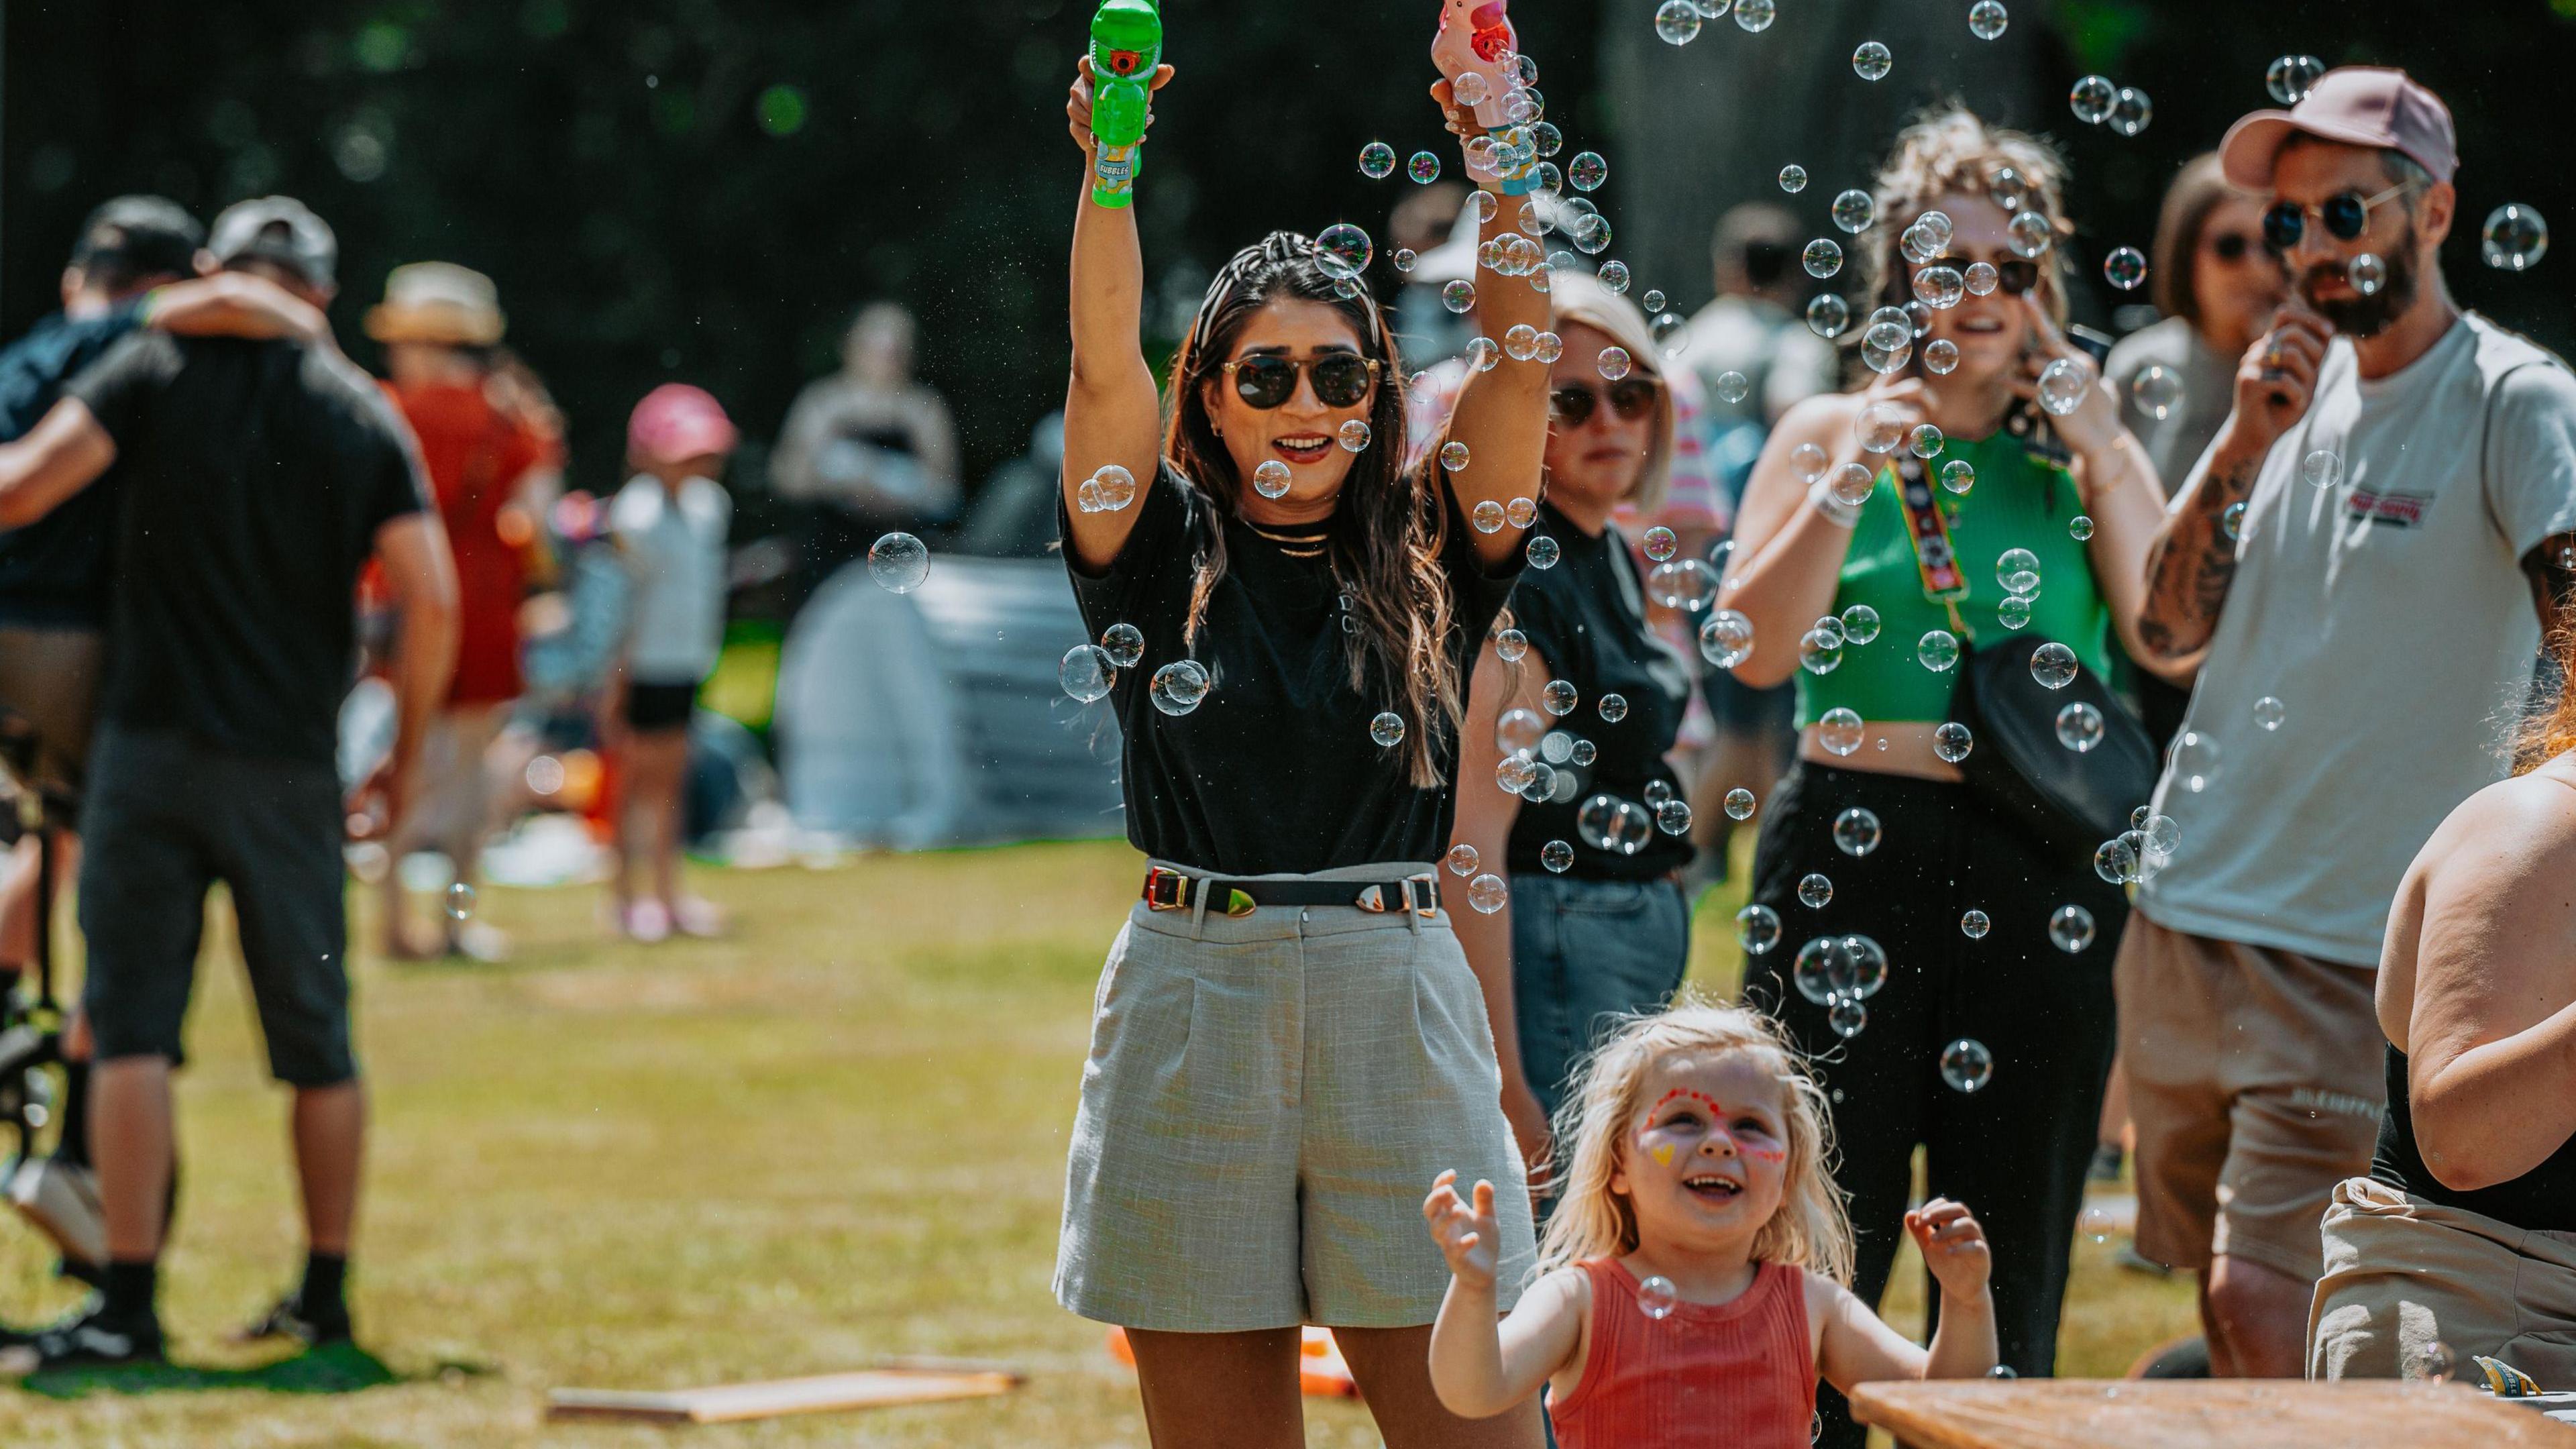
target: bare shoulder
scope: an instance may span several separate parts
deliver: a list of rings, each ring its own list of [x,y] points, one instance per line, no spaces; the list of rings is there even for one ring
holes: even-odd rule
[[[2535,771],[2488,786],[2454,809],[2419,853],[2413,872],[2434,877],[2459,868],[2490,869],[2500,863],[2510,870],[2562,870],[2576,862],[2576,758],[2561,756]]]

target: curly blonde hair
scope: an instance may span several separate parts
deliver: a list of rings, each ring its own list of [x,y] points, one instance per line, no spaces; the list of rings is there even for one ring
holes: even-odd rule
[[[2068,316],[2063,242],[2073,233],[2064,211],[2065,162],[2053,144],[2026,132],[1989,125],[1963,104],[1951,100],[1928,109],[1901,131],[1874,184],[1874,222],[1860,237],[1861,275],[1870,306],[1904,306],[1913,299],[1911,277],[1897,249],[1902,232],[1943,197],[1955,195],[1989,196],[1996,174],[2008,167],[2027,183],[2021,208],[2046,215],[2059,242],[2039,259],[2041,296],[2053,319],[2062,326]]]
[[[1757,1235],[1752,1254],[1758,1262],[1792,1264],[1848,1286],[1854,1273],[1854,1238],[1843,1196],[1832,1179],[1833,1141],[1825,1092],[1806,1060],[1776,1021],[1748,1007],[1711,1004],[1687,993],[1665,1012],[1627,1016],[1603,1043],[1582,1060],[1555,1125],[1557,1138],[1574,1148],[1540,1250],[1537,1275],[1596,1258],[1624,1255],[1639,1246],[1634,1212],[1626,1196],[1613,1187],[1628,1127],[1647,1106],[1641,1095],[1651,1064],[1676,1053],[1752,1053],[1782,1085],[1789,1150],[1783,1202]]]

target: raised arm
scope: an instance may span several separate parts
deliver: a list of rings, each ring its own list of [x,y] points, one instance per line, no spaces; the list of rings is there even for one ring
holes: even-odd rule
[[[1746,615],[1754,625],[1752,655],[1732,671],[1739,680],[1757,687],[1773,687],[1795,676],[1799,665],[1798,640],[1833,603],[1854,529],[1811,500],[1811,487],[1794,455],[1805,444],[1822,449],[1828,458],[1823,477],[1852,463],[1876,469],[1879,461],[1862,450],[1854,422],[1864,402],[1885,400],[1920,409],[1921,383],[1909,380],[1875,387],[1860,398],[1825,394],[1794,405],[1773,430],[1749,479],[1739,508],[1732,559],[1719,602]]]
[[[1987,1375],[1999,1358],[1990,1283],[1991,1251],[1981,1226],[1964,1205],[1938,1196],[1905,1214],[1904,1226],[1924,1258],[1941,1294],[1939,1321],[1928,1352],[1898,1334],[1847,1289],[1811,1274],[1807,1279],[1811,1316],[1820,1319],[1818,1365],[1826,1380],[1844,1392],[1861,1383],[1886,1380],[1975,1378]]]
[[[21,528],[40,519],[102,475],[117,457],[116,444],[85,403],[74,397],[58,401],[25,436],[0,446],[0,529]]]
[[[1450,437],[1469,447],[1469,466],[1453,474],[1441,468],[1461,512],[1469,514],[1484,500],[1507,506],[1513,499],[1538,498],[1549,423],[1547,393],[1550,365],[1536,360],[1513,360],[1506,352],[1491,371],[1470,370],[1453,415]],[[1509,277],[1481,266],[1473,277],[1477,297],[1471,316],[1479,334],[1499,344],[1519,325],[1544,333],[1552,324],[1550,300],[1525,277]],[[1530,197],[1505,194],[1502,180],[1470,170],[1469,174],[1496,205],[1480,225],[1479,244],[1524,238],[1517,219]],[[1478,555],[1488,565],[1500,563],[1523,545],[1523,530],[1508,525],[1493,534],[1470,532]],[[1482,133],[1473,113],[1455,107],[1446,79],[1431,88],[1452,131],[1466,137]]]
[[[1073,503],[1080,484],[1110,463],[1126,468],[1142,487],[1151,486],[1160,460],[1159,393],[1141,347],[1143,271],[1133,197],[1127,207],[1106,207],[1093,198],[1092,167],[1086,163],[1075,226],[1071,268],[1072,371],[1066,405],[1062,487],[1071,533],[1066,545],[1083,568],[1097,572],[1114,562],[1142,511],[1140,507],[1085,513]],[[1067,112],[1072,134],[1088,160],[1092,155],[1092,66],[1087,54],[1071,89]],[[1159,67],[1152,86],[1158,91],[1173,75],[1171,66]]]
[[[1503,756],[1496,736],[1502,714],[1515,707],[1537,708],[1538,682],[1552,676],[1534,649],[1516,667],[1503,663],[1490,640],[1480,652],[1468,696],[1468,712],[1461,726],[1459,784],[1453,842],[1476,850],[1479,870],[1507,876],[1509,840],[1522,800],[1495,785],[1495,771]],[[1528,1081],[1518,1045],[1513,969],[1512,918],[1509,902],[1491,915],[1471,909],[1450,911],[1456,934],[1483,992],[1502,1078],[1502,1102],[1535,1188],[1540,1183],[1550,1143],[1550,1125]]]
[[[2237,544],[2224,527],[2228,509],[2249,500],[2264,461],[2275,442],[2306,413],[2332,334],[2324,320],[2295,304],[2277,312],[2273,328],[2250,347],[2236,374],[2234,410],[2173,501],[2146,554],[2146,594],[2136,631],[2141,661],[2171,667],[2187,664],[2205,648],[2214,633],[2237,567]]]
[[[223,272],[156,288],[146,297],[140,316],[143,325],[185,336],[231,336],[251,338],[293,338],[318,347],[337,348],[325,313],[265,278],[241,272]]]
[[[1560,1269],[1532,1285],[1509,1315],[1498,1322],[1496,1276],[1500,1231],[1491,1183],[1479,1181],[1462,1197],[1453,1171],[1441,1173],[1424,1205],[1426,1220],[1454,1275],[1433,1328],[1427,1365],[1436,1397],[1451,1413],[1467,1419],[1491,1418],[1531,1398],[1545,1382],[1574,1363],[1589,1306],[1589,1282],[1581,1269]]]

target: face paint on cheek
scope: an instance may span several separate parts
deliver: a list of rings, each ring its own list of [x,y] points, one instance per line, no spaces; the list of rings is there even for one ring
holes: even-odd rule
[[[1740,1153],[1749,1159],[1774,1164],[1785,1162],[1787,1155],[1786,1148],[1756,1144],[1739,1144]]]
[[[1650,1154],[1659,1164],[1669,1166],[1674,1159],[1675,1150],[1670,1143],[1658,1144],[1652,1148]]]

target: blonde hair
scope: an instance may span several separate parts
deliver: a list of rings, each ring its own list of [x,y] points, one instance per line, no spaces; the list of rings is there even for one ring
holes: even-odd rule
[[[1788,1145],[1785,1192],[1780,1207],[1757,1234],[1752,1253],[1757,1262],[1792,1264],[1849,1286],[1854,1272],[1854,1237],[1842,1195],[1832,1179],[1830,1113],[1822,1086],[1778,1022],[1748,1007],[1708,1004],[1687,992],[1664,1012],[1627,1016],[1609,1038],[1582,1060],[1556,1124],[1557,1139],[1574,1147],[1539,1253],[1539,1275],[1595,1258],[1624,1255],[1639,1246],[1635,1217],[1628,1199],[1612,1186],[1627,1129],[1648,1105],[1640,1099],[1651,1064],[1676,1052],[1750,1053],[1783,1087]]]
[[[2053,320],[2062,326],[2067,319],[2064,243],[2074,231],[2064,212],[2065,161],[2051,143],[2021,131],[1989,125],[1961,103],[1952,101],[1933,106],[1900,133],[1874,184],[1874,222],[1862,235],[1862,276],[1871,307],[1912,302],[1910,275],[1897,251],[1902,232],[1945,195],[1988,196],[1997,173],[2009,167],[2027,183],[2022,208],[2047,216],[2057,241],[2039,260],[2039,290]]]
[[[1550,279],[1554,326],[1561,332],[1567,324],[1581,324],[1603,333],[1630,355],[1634,373],[1651,377],[1664,384],[1658,391],[1651,443],[1638,473],[1624,500],[1648,518],[1661,508],[1669,487],[1676,425],[1676,409],[1672,380],[1666,373],[1645,316],[1635,303],[1580,272],[1561,272]]]

